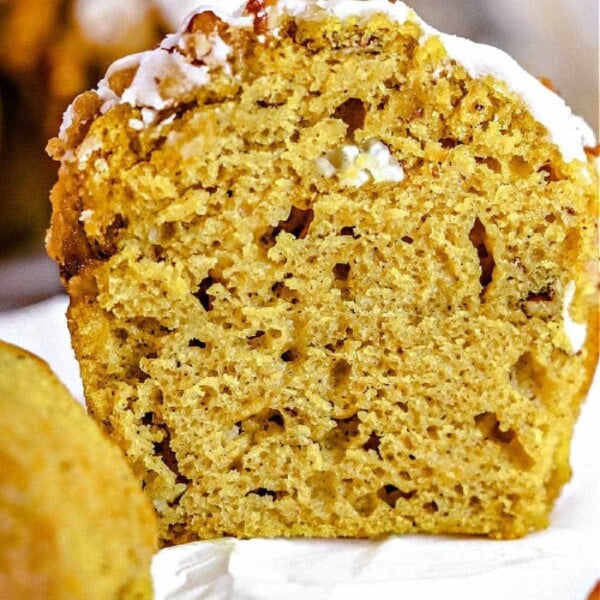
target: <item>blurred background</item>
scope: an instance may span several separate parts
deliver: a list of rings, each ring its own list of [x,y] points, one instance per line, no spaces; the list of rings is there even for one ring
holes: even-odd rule
[[[0,311],[23,306],[61,291],[56,269],[44,255],[43,240],[49,217],[49,191],[56,174],[56,167],[45,154],[45,142],[57,132],[63,110],[76,94],[95,85],[111,62],[122,55],[152,47],[202,0],[0,0]],[[407,0],[423,18],[438,29],[497,46],[509,52],[532,74],[549,78],[566,101],[598,131],[598,41],[599,29],[598,0]]]

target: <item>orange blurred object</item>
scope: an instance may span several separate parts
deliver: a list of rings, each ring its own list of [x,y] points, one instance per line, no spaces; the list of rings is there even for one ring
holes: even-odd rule
[[[46,140],[57,132],[64,110],[78,93],[93,86],[101,77],[109,64],[123,55],[150,48],[161,39],[168,28],[152,0],[7,0],[0,2],[0,151],[0,258],[15,249],[20,250],[32,243],[40,245],[49,217],[48,193],[57,170],[45,154]]]

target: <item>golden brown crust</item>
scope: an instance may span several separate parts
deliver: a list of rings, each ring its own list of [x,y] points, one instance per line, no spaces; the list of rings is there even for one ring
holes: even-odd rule
[[[152,510],[132,476],[118,449],[104,437],[43,361],[20,348],[0,342],[0,418],[3,435],[0,477],[0,597],[15,600],[38,598],[138,599],[151,598],[150,561],[156,547],[156,531]]]
[[[70,193],[65,189],[70,181],[63,177],[51,192],[51,200],[53,208],[51,224],[47,238],[46,245],[49,256],[58,262],[61,266],[61,276],[65,282],[93,260],[91,248],[83,230],[83,225],[79,220],[82,209],[73,200],[75,191]]]

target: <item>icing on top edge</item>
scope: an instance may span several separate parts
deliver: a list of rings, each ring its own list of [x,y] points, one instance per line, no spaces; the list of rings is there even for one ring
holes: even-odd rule
[[[581,117],[575,116],[562,98],[547,88],[502,50],[452,35],[441,33],[424,22],[402,1],[393,3],[388,0],[279,0],[267,9],[270,27],[276,32],[277,21],[286,14],[298,19],[315,19],[328,15],[344,20],[354,17],[366,17],[381,12],[395,22],[402,23],[410,19],[420,24],[424,32],[422,42],[433,36],[438,37],[444,46],[450,58],[463,66],[472,78],[492,76],[505,82],[508,88],[524,101],[534,119],[546,127],[550,139],[559,149],[566,163],[574,160],[587,161],[584,147],[596,145],[594,132]],[[177,74],[181,93],[186,93],[210,81],[210,70],[219,65],[228,68],[228,47],[216,33],[210,36],[216,50],[203,57],[203,65],[194,64],[184,53],[177,51],[182,45],[189,24],[193,17],[209,10],[232,27],[252,28],[253,16],[245,12],[246,1],[240,0],[220,0],[200,5],[187,16],[176,33],[167,36],[158,48],[122,59],[114,63],[98,86],[98,93],[104,101],[102,113],[117,104],[126,103],[136,107],[158,111],[176,103],[176,98],[163,98],[158,87],[162,76]],[[130,86],[119,96],[109,87],[108,80],[116,72],[135,67],[139,67]],[[70,114],[68,110],[59,135],[65,137]]]
[[[553,143],[558,146],[566,163],[575,160],[586,161],[584,146],[595,146],[595,137],[592,130],[581,117],[575,116],[562,98],[545,86],[525,70],[507,53],[495,47],[470,41],[456,36],[445,34],[438,34],[449,56],[462,65],[474,80],[490,75],[505,82],[508,88],[524,101],[535,120],[545,126]]]

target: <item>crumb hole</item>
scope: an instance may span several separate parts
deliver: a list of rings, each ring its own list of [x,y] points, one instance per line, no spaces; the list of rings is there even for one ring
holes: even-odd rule
[[[297,291],[290,288],[283,282],[276,282],[271,288],[271,290],[277,298],[284,300],[293,304],[297,304],[299,300]]]
[[[128,227],[128,220],[121,214],[115,214],[113,219],[103,232],[103,240],[94,245],[94,249],[100,258],[104,259],[109,258],[117,252],[119,240],[121,236],[121,232]]]
[[[525,301],[532,302],[550,302],[554,300],[555,296],[555,292],[551,285],[539,291],[529,293]]]
[[[428,502],[423,505],[423,509],[427,512],[431,514],[435,513],[439,511],[439,507],[435,501],[430,501],[432,502]]]
[[[153,424],[154,418],[154,413],[152,412],[147,412],[142,416],[141,421],[142,425],[147,426],[149,426]]]
[[[350,286],[349,285],[349,280],[351,269],[350,265],[346,263],[337,263],[332,270],[335,287],[340,290],[341,300],[353,300]]]
[[[495,413],[490,412],[486,412],[475,416],[475,422],[477,426],[486,439],[490,439],[503,444],[508,444],[515,438],[515,432],[511,429],[503,432],[500,427],[500,423]]]
[[[283,231],[291,234],[297,239],[304,239],[308,234],[310,226],[314,219],[314,210],[310,208],[306,209],[302,209],[295,206],[292,206],[289,216],[284,220],[279,222],[277,226],[271,227],[261,236],[260,241],[264,246],[269,247],[274,246],[278,235]]]
[[[329,505],[336,498],[338,491],[338,485],[337,478],[333,472],[329,471],[325,471],[316,473],[308,477],[306,481],[308,486],[312,487],[312,498],[317,501]]]
[[[485,439],[494,442],[503,448],[508,458],[514,462],[521,470],[528,470],[533,466],[534,462],[522,445],[516,433],[513,429],[503,430],[499,421],[495,413],[489,412],[475,416],[475,422]]]
[[[338,359],[334,364],[332,370],[332,376],[333,382],[336,387],[339,387],[347,384],[350,378],[351,371],[352,367],[345,359]]]
[[[347,136],[353,136],[356,130],[363,129],[364,127],[366,116],[366,109],[365,104],[361,99],[355,98],[350,98],[338,106],[333,114],[334,118],[342,120],[347,126]]]
[[[558,182],[561,178],[557,172],[555,168],[551,163],[547,163],[538,169],[538,172],[543,174],[545,179],[546,183]]]
[[[359,430],[360,420],[357,413],[346,419],[334,419],[335,425],[335,429],[332,431],[335,431],[337,435],[347,440],[357,435]]]
[[[345,263],[339,263],[334,266],[332,271],[333,275],[336,280],[345,282],[348,281],[351,268],[349,264]]]
[[[281,355],[281,360],[285,362],[292,362],[296,360],[300,355],[300,354],[297,348],[291,348],[287,350]]]
[[[549,285],[540,290],[530,292],[525,299],[520,302],[520,307],[523,312],[528,318],[532,318],[536,317],[545,320],[550,320],[557,311],[557,307],[555,302],[556,296],[554,288]]]
[[[532,400],[536,398],[543,402],[546,399],[544,391],[548,377],[545,369],[534,357],[531,353],[528,352],[523,354],[513,366],[510,371],[510,382],[513,388],[521,395]]]
[[[172,222],[166,222],[161,225],[160,230],[160,238],[161,242],[165,243],[170,241],[176,236],[177,232],[176,224]]]
[[[407,413],[409,412],[409,408],[407,403],[403,402],[399,402],[395,404],[405,413]]]
[[[414,239],[412,237],[408,236],[403,236],[401,239],[404,243],[409,244],[409,245],[414,243]]]
[[[379,450],[381,441],[381,437],[374,433],[372,433],[367,441],[363,446],[366,451],[373,450],[375,451],[380,459],[382,458]]]
[[[267,408],[252,416],[240,422],[236,423],[241,433],[249,434],[268,433],[277,433],[282,431],[285,427],[285,423],[283,415],[279,410]]]
[[[428,426],[426,430],[428,435],[431,439],[438,440],[439,438],[438,428],[435,426]]]
[[[206,347],[206,343],[196,338],[194,338],[189,341],[188,346],[203,349],[207,348]]]
[[[502,168],[501,164],[496,158],[490,157],[476,157],[475,161],[479,164],[483,164],[487,166],[492,172],[497,173],[502,173]]]
[[[335,352],[343,348],[343,347],[345,343],[346,339],[340,339],[333,343],[329,343],[324,346],[327,350],[331,352]]]
[[[493,280],[493,274],[495,267],[495,261],[491,249],[491,245],[485,227],[479,218],[477,217],[469,234],[469,239],[476,250],[481,269],[480,282],[482,289],[480,296],[482,300],[487,288]]]
[[[416,490],[412,490],[408,492],[404,492],[400,490],[395,486],[388,483],[378,490],[377,495],[380,499],[387,503],[391,508],[395,508],[398,501],[400,499],[410,500],[412,498],[416,495]]]
[[[460,142],[453,138],[450,137],[440,138],[439,142],[443,149],[452,149],[461,144],[460,143]]]
[[[213,305],[214,297],[209,295],[207,292],[210,287],[214,284],[213,278],[209,275],[201,281],[198,289],[193,295],[197,298],[204,309],[207,313],[213,309]]]
[[[528,177],[532,174],[533,170],[532,166],[521,156],[514,156],[509,163],[509,167],[513,175],[514,175],[520,178],[524,178]]]
[[[344,226],[346,227],[342,227],[339,233],[340,236],[349,236],[353,238],[354,239],[358,239],[362,236],[360,234],[356,233],[356,228],[353,226]]]
[[[164,434],[162,441],[153,443],[154,452],[157,456],[161,456],[164,464],[176,475],[176,483],[190,484],[191,480],[185,477],[180,471],[176,454],[172,449],[170,432],[164,427],[162,427]]]
[[[245,338],[249,341],[253,341],[257,340],[261,338],[265,335],[265,332],[261,330],[259,330],[254,334]]]
[[[272,414],[273,415],[269,416],[267,420],[271,423],[273,423],[282,428],[284,427],[284,420],[282,415],[279,411],[275,410]]]
[[[280,498],[282,494],[287,494],[284,492],[278,492],[270,490],[266,488],[261,487],[250,491],[245,494],[245,498],[251,495],[255,495],[261,497],[268,497],[272,499],[272,500],[276,500]]]

